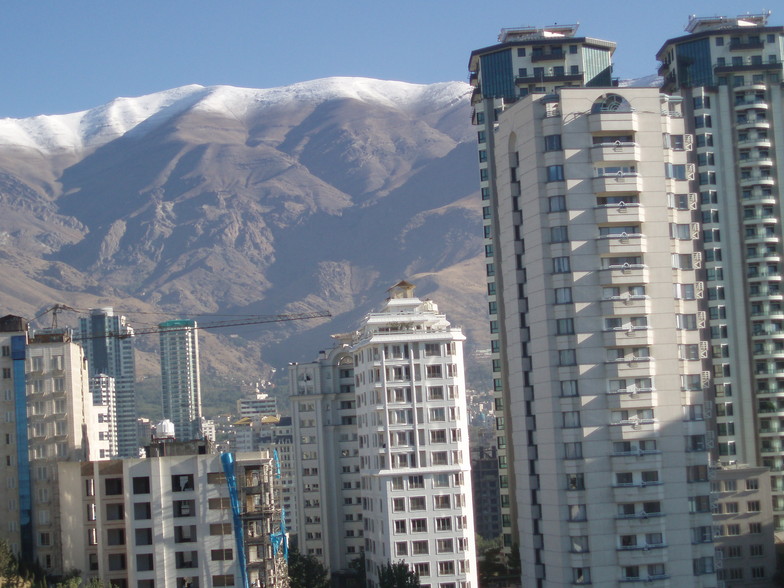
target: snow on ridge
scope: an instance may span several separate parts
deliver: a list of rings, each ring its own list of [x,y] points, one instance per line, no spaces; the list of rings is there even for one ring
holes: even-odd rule
[[[120,97],[98,107],[79,112],[61,115],[43,115],[22,119],[0,118],[0,146],[13,146],[38,150],[43,152],[76,151],[98,147],[140,127],[166,119],[191,109],[226,114],[241,118],[254,111],[301,102],[318,104],[331,100],[345,98],[374,103],[414,113],[437,110],[464,99],[470,90],[470,86],[462,82],[445,82],[433,84],[413,84],[405,82],[349,77],[332,77],[297,83],[292,85],[266,89],[255,89],[230,86],[213,86],[189,85],[137,97]]]
[[[173,108],[180,111],[190,107],[206,89],[197,85],[190,85],[151,94],[136,98],[118,98],[104,105],[85,111],[61,115],[42,115],[21,119],[5,118],[0,120],[0,145],[24,147],[44,152],[75,151],[99,146],[123,135],[158,114]]]

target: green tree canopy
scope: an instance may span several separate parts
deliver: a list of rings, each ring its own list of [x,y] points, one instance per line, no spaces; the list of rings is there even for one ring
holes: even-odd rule
[[[418,575],[408,568],[407,564],[402,560],[395,563],[389,563],[381,567],[379,571],[379,582],[380,588],[415,588],[420,587],[420,583]]]
[[[311,555],[303,555],[295,548],[289,549],[288,571],[290,583],[290,588],[329,588],[330,584],[328,570],[320,563],[318,559]]]

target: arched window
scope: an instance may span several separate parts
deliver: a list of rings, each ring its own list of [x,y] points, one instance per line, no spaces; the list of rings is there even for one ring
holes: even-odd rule
[[[594,102],[592,109],[592,113],[605,112],[630,112],[632,109],[628,101],[620,95],[611,93],[603,95]]]

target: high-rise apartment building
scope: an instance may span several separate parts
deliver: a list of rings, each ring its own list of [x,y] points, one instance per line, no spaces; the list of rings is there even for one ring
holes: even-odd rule
[[[174,424],[176,437],[179,442],[202,438],[202,416],[197,323],[191,320],[174,320],[163,322],[159,326],[161,361],[163,416]]]
[[[518,539],[513,447],[511,438],[513,426],[506,412],[515,392],[510,389],[507,371],[501,368],[508,362],[506,334],[500,327],[500,317],[506,312],[503,299],[495,293],[502,288],[502,276],[496,271],[497,261],[494,248],[496,228],[494,209],[498,198],[493,154],[495,150],[495,129],[498,115],[506,106],[531,93],[549,93],[562,86],[609,86],[613,83],[611,59],[616,44],[600,39],[577,36],[578,25],[564,25],[543,28],[529,27],[503,29],[499,35],[498,44],[472,51],[469,62],[470,80],[474,88],[471,100],[473,107],[472,119],[477,128],[480,186],[482,202],[484,241],[489,312],[498,455],[500,468],[501,503],[504,545],[509,549]]]
[[[767,25],[768,14],[736,17],[691,17],[684,36],[667,40],[657,54],[665,92],[682,97],[687,132],[694,135],[694,154],[704,246],[704,289],[694,293],[706,301],[713,377],[715,381],[718,459],[725,465],[736,462],[768,467],[772,472],[773,511],[779,539],[784,531],[784,436],[784,301],[782,253],[782,211],[780,179],[784,174],[784,95],[782,87],[782,63],[784,59],[784,27]]]
[[[70,331],[65,329],[46,329],[30,334],[27,329],[27,321],[19,317],[7,316],[0,319],[0,347],[2,351],[2,380],[4,495],[0,537],[8,542],[12,550],[28,561],[37,561],[48,574],[60,574],[64,572],[61,555],[61,535],[57,490],[57,463],[61,461],[76,461],[99,457],[101,448],[106,448],[95,425],[105,407],[93,405],[93,398],[89,391],[87,370],[82,348],[72,341]]]
[[[498,342],[499,443],[515,461],[499,460],[513,470],[524,586],[615,585],[621,582],[686,582],[692,586],[716,586],[711,528],[708,448],[712,440],[705,418],[710,379],[706,342],[699,337],[706,319],[691,291],[696,290],[702,262],[690,180],[695,170],[689,160],[680,99],[661,97],[657,88],[557,88],[506,101],[484,138],[488,200],[486,209],[492,321]]]
[[[95,377],[102,375],[108,376],[114,379],[114,400],[118,457],[138,457],[139,451],[135,389],[135,362],[133,344],[133,330],[124,316],[116,314],[112,307],[91,309],[89,317],[80,319],[80,327],[78,337],[87,359],[90,376]]]
[[[462,347],[465,338],[459,328],[452,327],[433,301],[415,298],[412,284],[402,281],[389,290],[390,295],[381,310],[365,316],[352,342],[364,541],[368,586],[377,587],[380,566],[402,559],[419,575],[422,586],[452,586],[464,588],[477,585],[471,481]]]
[[[5,465],[4,480],[6,500],[0,502],[0,539],[5,540],[15,554],[32,554],[34,550],[34,538],[32,520],[32,486],[27,434],[26,383],[26,363],[28,332],[28,321],[19,316],[5,315],[0,320],[0,362],[2,393],[0,397],[0,409],[2,416],[0,423],[0,457]]]
[[[338,344],[327,352],[321,352],[316,361],[303,364],[296,363],[289,366],[289,388],[291,395],[293,438],[295,442],[292,475],[298,509],[294,526],[300,551],[304,554],[315,556],[327,566],[333,578],[347,574],[352,561],[359,558],[364,546],[360,479],[359,454],[353,362],[349,336],[338,337]]]
[[[382,309],[366,316],[357,332],[333,336],[338,343],[311,363],[290,365],[289,374],[294,430],[294,469],[298,499],[297,536],[301,551],[324,561],[335,580],[346,586],[351,580],[350,563],[365,552],[368,586],[378,586],[378,569],[391,562],[405,561],[419,576],[422,587],[477,587],[477,578],[462,344],[465,339],[460,330],[451,326],[432,301],[416,298],[413,285],[402,281],[392,288]]]

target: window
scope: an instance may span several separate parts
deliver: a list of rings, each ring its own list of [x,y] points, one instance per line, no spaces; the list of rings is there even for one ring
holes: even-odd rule
[[[176,569],[198,568],[198,551],[179,551],[175,553],[175,565]]]
[[[547,182],[560,181],[564,181],[564,174],[563,165],[551,165],[547,167]]]
[[[576,351],[573,349],[567,349],[558,351],[558,366],[569,366],[576,365]]]
[[[570,442],[564,443],[565,455],[565,459],[582,459],[582,446],[581,442]]]
[[[227,535],[232,533],[233,528],[231,523],[215,523],[210,525],[210,535]]]
[[[126,559],[125,554],[120,553],[118,554],[108,554],[108,565],[109,571],[118,571],[127,569],[126,563]]]
[[[580,428],[580,411],[567,411],[562,413],[562,420],[563,428]]]
[[[566,484],[567,490],[573,491],[576,490],[585,490],[584,479],[584,474],[580,473],[574,473],[572,474],[566,474]]]
[[[572,569],[572,583],[578,585],[589,584],[591,583],[590,568],[584,567],[577,567]]]
[[[566,200],[564,195],[556,195],[548,198],[548,202],[549,212],[560,212],[566,210]]]
[[[150,528],[140,528],[135,530],[135,543],[137,546],[152,545],[153,540],[152,529]]]
[[[436,531],[450,531],[452,528],[451,521],[451,517],[438,517],[435,519],[436,525]]]
[[[438,495],[434,497],[434,508],[439,509],[445,509],[450,508],[451,502],[450,495]]]
[[[144,502],[140,503],[134,503],[134,520],[144,520],[151,519],[151,504],[148,502]]]
[[[171,475],[172,492],[179,492],[190,491],[194,490],[194,478],[193,474],[183,474],[179,475]]]
[[[105,478],[105,495],[119,495],[123,494],[123,482],[122,478]]]
[[[195,516],[195,500],[174,500],[173,505],[174,517],[182,517]]]
[[[550,228],[550,237],[551,243],[561,243],[569,241],[568,234],[568,226],[555,226]]]
[[[422,532],[427,532],[427,519],[421,518],[423,519],[411,519],[411,532],[415,533]]]
[[[552,258],[553,268],[553,273],[566,273],[570,272],[570,258],[567,256],[560,256]]]
[[[406,521],[404,520],[395,520],[394,523],[394,532],[397,534],[405,534],[406,532]]]
[[[134,477],[132,481],[133,489],[133,494],[150,494],[150,481],[149,477]]]
[[[235,579],[234,575],[230,574],[225,574],[221,575],[212,575],[212,586],[217,587],[226,587],[235,586]]]
[[[411,511],[424,510],[426,509],[426,500],[424,496],[413,497],[409,498],[409,508]]]
[[[124,520],[124,509],[122,504],[115,504],[111,503],[106,505],[106,516],[107,520]]]
[[[562,319],[556,319],[556,335],[565,335],[574,334],[574,324],[572,318],[566,318]]]
[[[571,287],[563,287],[559,288],[555,288],[555,304],[564,304],[572,302],[572,292]]]
[[[228,561],[233,560],[233,550],[230,548],[223,549],[211,549],[211,561]]]
[[[141,572],[142,571],[150,571],[154,569],[154,558],[153,554],[136,554],[136,570]]]
[[[194,542],[197,540],[197,527],[194,525],[187,525],[181,526],[179,525],[174,527],[174,537],[175,543],[179,543]]]
[[[548,135],[544,137],[545,143],[545,151],[558,151],[562,149],[561,144],[561,135],[556,134],[554,135]]]
[[[437,539],[437,553],[454,553],[454,540],[451,538],[445,538],[443,539]]]
[[[578,385],[578,380],[566,380],[560,382],[561,395],[566,397],[571,396],[579,396]]]
[[[422,563],[414,563],[414,569],[415,573],[421,578],[430,576],[430,564],[426,562]]]
[[[572,505],[568,506],[569,518],[570,521],[583,521],[587,520],[587,514],[586,505],[582,504]]]
[[[439,575],[455,575],[455,570],[454,561],[448,560],[450,561],[439,561],[438,564],[439,571]]]

